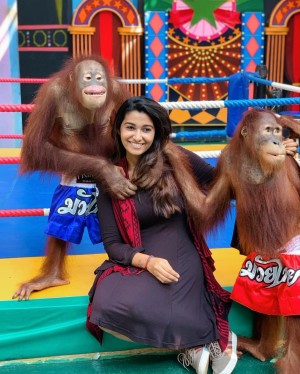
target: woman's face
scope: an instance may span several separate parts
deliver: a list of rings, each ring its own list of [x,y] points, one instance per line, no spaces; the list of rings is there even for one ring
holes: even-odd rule
[[[126,151],[126,157],[136,161],[150,148],[154,140],[155,134],[155,128],[153,123],[150,117],[146,113],[135,111],[131,111],[126,114],[122,123],[120,127],[120,135],[121,141]]]

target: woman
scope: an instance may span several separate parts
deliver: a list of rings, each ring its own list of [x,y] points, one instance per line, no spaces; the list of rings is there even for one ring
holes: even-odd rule
[[[116,148],[115,162],[120,165],[131,182],[139,187],[135,198],[123,200],[114,200],[103,190],[98,197],[100,223],[104,246],[109,258],[96,271],[97,276],[90,293],[87,327],[101,342],[103,330],[125,339],[153,346],[181,350],[177,359],[185,366],[192,365],[198,374],[207,373],[210,360],[214,374],[231,373],[237,363],[236,344],[236,335],[228,329],[228,316],[230,304],[229,295],[216,281],[213,275],[213,263],[210,253],[185,204],[187,197],[182,194],[170,163],[169,155],[171,125],[167,111],[156,102],[146,97],[134,97],[127,100],[120,108],[117,114],[113,129],[113,136]],[[193,153],[177,146],[172,146],[179,159],[177,168],[189,168],[202,190],[213,177],[214,169]]]

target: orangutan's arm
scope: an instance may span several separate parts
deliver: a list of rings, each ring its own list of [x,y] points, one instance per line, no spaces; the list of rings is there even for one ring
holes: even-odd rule
[[[206,231],[210,230],[214,228],[220,223],[224,221],[226,215],[230,208],[230,203],[232,195],[231,180],[228,172],[227,171],[227,163],[225,155],[221,155],[218,161],[217,169],[213,184],[212,185],[205,200],[203,208],[203,225]]]
[[[48,162],[52,162],[47,158],[49,157],[48,152],[45,151],[45,145],[50,137],[57,117],[58,106],[54,84],[48,82],[41,87],[34,101],[34,108],[28,118],[25,129],[23,142],[21,150],[21,161],[19,169],[20,173],[32,172],[37,170],[41,170],[45,171],[49,170],[48,166]]]
[[[21,152],[20,172],[23,173],[37,171],[48,171],[67,174],[73,176],[84,174],[92,174],[96,180],[103,184],[106,189],[116,198],[123,199],[135,193],[136,187],[126,179],[119,168],[106,158],[86,155],[65,150],[50,142],[54,129],[55,122],[60,113],[59,106],[67,106],[67,102],[58,102],[59,97],[63,101],[64,95],[59,90],[57,83],[52,83],[49,87],[46,83],[39,92],[35,101],[35,108],[29,117]]]
[[[121,168],[114,165],[111,161],[106,158],[98,156],[90,156],[88,155],[75,153],[61,149],[53,145],[49,142],[45,142],[43,155],[48,161],[48,165],[49,169],[55,172],[62,172],[68,175],[90,174],[108,191],[116,198],[121,199],[134,195],[136,188],[124,175]]]
[[[298,192],[299,196],[300,194],[300,168],[298,162],[293,158],[289,157],[286,159],[287,167],[288,177],[291,183]]]
[[[35,159],[35,166],[34,170],[47,171],[62,173],[73,176],[84,174],[91,174],[95,179],[99,183],[116,198],[121,199],[134,195],[136,188],[124,175],[121,168],[114,165],[111,161],[106,158],[98,156],[93,156],[71,152],[55,146],[48,141],[43,144],[43,148],[37,161]]]

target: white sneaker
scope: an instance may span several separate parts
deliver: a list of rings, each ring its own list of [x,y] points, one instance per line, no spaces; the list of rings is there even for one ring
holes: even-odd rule
[[[208,347],[211,357],[213,374],[231,374],[235,367],[237,362],[237,337],[234,333],[230,331],[229,336],[228,344],[225,350],[222,352],[218,342],[216,341],[208,345]]]
[[[209,362],[209,358],[210,354],[208,348],[204,346],[204,347],[193,348],[185,350],[185,352],[183,353],[179,353],[177,357],[178,362],[182,364],[184,368],[188,370],[187,366],[191,365],[196,371],[197,374],[207,374],[208,370]]]

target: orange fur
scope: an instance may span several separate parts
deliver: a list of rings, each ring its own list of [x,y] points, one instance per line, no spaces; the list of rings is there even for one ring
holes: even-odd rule
[[[208,229],[222,221],[227,209],[228,202],[232,194],[236,199],[236,218],[239,241],[243,253],[247,254],[251,251],[255,251],[259,254],[272,258],[276,258],[284,246],[291,238],[300,233],[300,178],[299,167],[294,159],[290,157],[280,156],[283,149],[282,125],[289,127],[299,136],[300,128],[298,123],[288,118],[278,118],[270,112],[258,110],[252,110],[247,112],[235,131],[234,136],[224,150],[218,163],[216,179],[206,201],[206,209],[203,218]],[[259,359],[269,358],[276,355],[276,349],[280,334],[280,317],[262,315],[255,321],[256,335],[253,340],[248,338],[240,338],[238,346],[242,350],[247,350]],[[295,374],[300,366],[300,359],[298,354],[300,345],[300,316],[285,317],[286,346],[283,358],[278,363],[278,368],[282,374]]]
[[[104,60],[99,57],[90,56],[77,59],[70,59],[61,70],[50,77],[49,81],[41,86],[34,101],[35,106],[28,119],[24,134],[25,136],[21,152],[20,172],[23,173],[36,171],[64,173],[73,176],[84,174],[91,174],[101,182],[104,176],[103,168],[112,164],[107,159],[112,155],[113,147],[111,139],[111,124],[115,112],[119,106],[129,95],[119,82],[111,76]],[[106,104],[96,110],[91,124],[88,110],[83,107],[76,97],[77,85],[76,67],[81,61],[95,60],[101,64],[106,72],[108,82]],[[82,130],[78,131],[68,130],[65,109],[68,105],[68,111],[76,114],[76,119],[82,126]]]
[[[117,110],[124,100],[131,95],[118,80],[111,76],[108,68],[104,60],[98,56],[88,56],[75,59],[70,59],[61,70],[51,76],[48,82],[41,86],[34,101],[34,108],[27,121],[21,153],[20,173],[28,173],[38,171],[60,173],[70,178],[84,174],[93,176],[96,181],[116,195],[121,194],[130,183],[110,161],[113,150],[113,143],[111,135],[111,125]],[[69,283],[65,279],[65,258],[67,251],[68,243],[54,237],[49,237],[46,247],[46,257],[40,274],[28,282],[21,285],[12,298],[28,298],[31,292],[54,286]],[[99,101],[97,108],[84,106],[82,99],[82,89],[95,84],[97,79],[101,82],[97,85],[102,87],[102,92],[106,93],[105,101]],[[85,74],[90,74],[90,80],[93,74],[88,71],[94,71],[94,84],[90,83],[88,77],[85,81]],[[99,64],[102,66],[103,70],[99,69]]]

